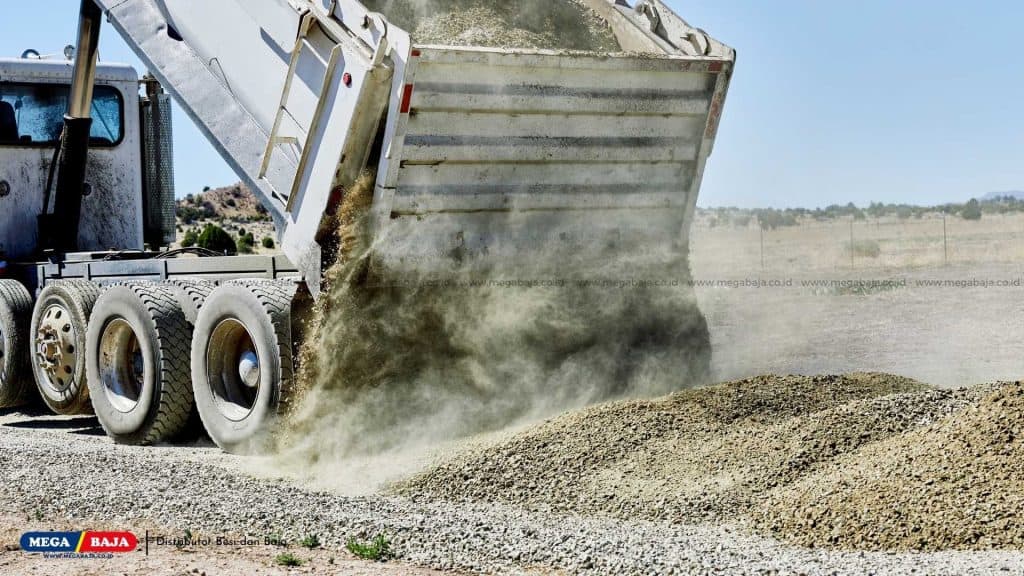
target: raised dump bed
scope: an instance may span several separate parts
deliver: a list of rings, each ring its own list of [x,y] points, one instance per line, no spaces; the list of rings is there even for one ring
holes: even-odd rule
[[[444,274],[474,269],[522,271],[523,265],[554,261],[562,269],[565,254],[584,264],[608,262],[608,252],[685,260],[688,229],[706,161],[711,152],[734,61],[734,51],[684,22],[660,1],[584,0],[505,2],[474,0],[258,0],[210,3],[193,0],[100,0],[143,58],[258,193],[284,231],[283,246],[316,293],[323,264],[319,240],[334,206],[365,168],[376,168],[374,262],[384,271]]]

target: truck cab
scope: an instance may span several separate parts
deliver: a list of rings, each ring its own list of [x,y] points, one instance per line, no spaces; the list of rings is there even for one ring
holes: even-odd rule
[[[121,64],[99,64],[90,113],[93,119],[90,132],[88,161],[78,240],[78,248],[84,252],[142,250],[147,242],[156,247],[173,243],[173,183],[168,173],[163,176],[170,188],[153,190],[157,218],[145,219],[147,194],[143,181],[147,170],[144,121],[152,98],[140,94],[139,74],[132,66]],[[33,258],[41,244],[40,215],[50,211],[54,203],[55,170],[53,165],[60,142],[74,69],[72,60],[28,57],[24,58],[0,58],[0,260],[18,261]],[[166,152],[166,161],[170,162],[169,102],[162,113],[168,116],[160,147]],[[147,235],[147,225],[163,229]]]

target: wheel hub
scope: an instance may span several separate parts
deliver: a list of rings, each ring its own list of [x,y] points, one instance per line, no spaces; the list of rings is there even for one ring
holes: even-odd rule
[[[138,337],[130,324],[121,318],[116,318],[105,325],[100,338],[98,362],[99,376],[108,399],[113,407],[122,412],[129,412],[137,406],[142,394],[145,376],[145,363]]]
[[[255,388],[259,386],[260,373],[258,357],[254,350],[245,350],[241,355],[239,362],[239,374],[244,385],[250,388]]]
[[[74,370],[78,362],[77,333],[72,323],[70,313],[61,305],[51,305],[44,312],[36,336],[36,360],[51,387],[59,391],[66,390],[72,383]]]
[[[207,350],[207,360],[208,376],[212,392],[218,408],[225,417],[232,420],[242,420],[255,406],[260,387],[261,372],[258,354],[251,336],[245,326],[238,320],[229,318],[222,321],[212,331]]]

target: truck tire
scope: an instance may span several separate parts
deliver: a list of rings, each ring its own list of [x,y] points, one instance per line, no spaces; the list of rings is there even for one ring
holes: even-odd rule
[[[189,333],[190,339],[199,311],[212,291],[216,288],[216,283],[198,278],[174,278],[166,281],[162,284],[173,290],[189,325]],[[188,421],[184,429],[174,440],[184,442],[192,442],[205,438],[205,431],[198,410],[193,402]]]
[[[206,431],[218,446],[230,453],[258,453],[266,450],[272,440],[279,409],[291,391],[293,372],[291,330],[291,302],[296,290],[294,282],[267,281],[234,282],[220,286],[213,291],[199,312],[192,341],[192,377],[196,404]]]
[[[28,364],[29,358],[28,339],[32,313],[32,298],[26,288],[15,280],[0,280],[0,408],[10,408],[24,405],[31,401],[34,386]]]
[[[193,404],[190,382],[189,357],[191,345],[191,331],[174,291],[170,287],[151,283],[133,283],[111,287],[103,292],[94,307],[87,334],[86,358],[92,404],[102,427],[116,442],[124,444],[149,445],[177,438],[186,427]]]
[[[168,279],[165,284],[173,289],[187,321],[190,325],[194,326],[200,309],[217,284],[206,280],[191,278]]]
[[[92,412],[87,381],[85,355],[88,321],[93,307],[100,293],[100,288],[94,283],[83,280],[59,280],[47,285],[41,292],[33,312],[30,330],[32,341],[31,365],[37,388],[43,400],[52,411],[60,415],[88,414]]]

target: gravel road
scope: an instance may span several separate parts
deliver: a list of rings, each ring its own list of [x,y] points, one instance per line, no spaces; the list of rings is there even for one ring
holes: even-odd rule
[[[347,497],[303,489],[284,481],[253,478],[242,471],[238,460],[209,447],[143,448],[117,446],[99,433],[92,418],[29,417],[19,412],[9,412],[0,417],[0,479],[4,509],[18,518],[61,526],[128,528],[159,534],[251,535],[260,538],[273,534],[292,540],[311,533],[319,534],[327,550],[339,550],[348,537],[368,538],[381,531],[391,535],[398,561],[431,568],[490,573],[564,572],[586,574],[990,574],[995,573],[1024,574],[1024,554],[997,552],[912,554],[840,553],[794,548],[746,534],[734,526],[689,525],[577,517],[492,505],[460,505],[387,497]],[[348,573],[344,567],[322,564],[320,573]],[[2,566],[19,552],[7,552],[0,560]],[[228,573],[214,567],[200,567],[209,574]],[[410,572],[407,566],[397,565],[394,574]],[[263,563],[267,574],[272,568],[268,557]]]
[[[496,504],[452,504],[424,499],[373,496],[349,497],[301,487],[293,481],[257,478],[246,472],[247,463],[208,446],[140,448],[117,446],[102,435],[95,419],[42,416],[0,411],[0,506],[0,540],[11,546],[26,528],[127,528],[159,534],[281,534],[291,539],[317,532],[325,544],[324,554],[293,546],[295,554],[311,561],[302,570],[331,574],[428,574],[419,567],[495,573],[674,574],[1024,574],[1024,552],[844,553],[794,547],[749,534],[736,525],[685,525],[646,520],[567,516],[549,511]],[[1023,324],[1007,309],[1020,309],[1020,289],[900,289],[868,295],[808,295],[800,290],[698,289],[716,347],[715,372],[723,380],[762,372],[839,372],[876,369],[911,376],[932,384],[953,385],[1013,378],[1019,364],[1018,344],[1024,337]],[[201,548],[147,557],[138,554],[116,572],[130,574],[201,572],[230,575],[280,573],[271,552],[260,548],[225,551]],[[101,564],[54,564],[0,546],[0,574],[106,574]],[[382,530],[391,535],[398,558],[383,566],[356,562],[341,549],[347,537],[369,538]],[[913,273],[947,277],[1020,275],[1018,267],[985,266]]]

